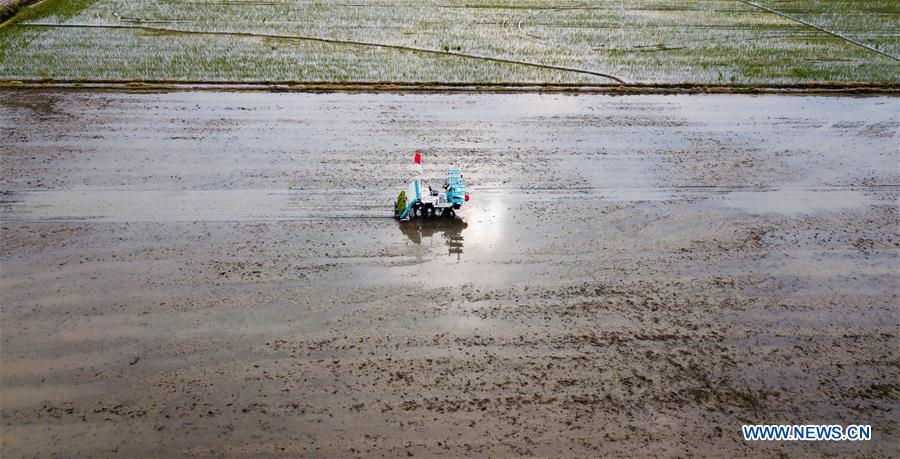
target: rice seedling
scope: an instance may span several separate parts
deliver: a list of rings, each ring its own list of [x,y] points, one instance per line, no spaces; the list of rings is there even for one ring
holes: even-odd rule
[[[629,82],[784,83],[819,81],[855,81],[898,82],[898,7],[896,2],[875,0],[862,7],[851,1],[771,1],[753,2],[833,32],[836,36],[740,1],[696,0],[673,3],[653,0],[582,2],[492,0],[480,2],[446,1],[369,2],[349,4],[279,0],[150,1],[80,0],[73,1],[45,0],[16,23],[0,29],[0,79],[52,78],[295,81],[350,81],[611,83],[610,75]],[[845,41],[841,36],[857,40],[887,55]]]

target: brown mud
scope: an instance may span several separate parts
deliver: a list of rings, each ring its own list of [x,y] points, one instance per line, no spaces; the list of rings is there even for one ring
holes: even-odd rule
[[[17,90],[0,92],[0,336],[0,439],[5,457],[104,456],[140,457],[300,455],[323,457],[389,456],[447,457],[748,456],[897,456],[900,363],[898,356],[898,129],[896,97],[785,97],[770,95],[629,96],[542,94],[284,94],[224,92],[133,93]],[[455,220],[399,223],[390,218],[393,198],[409,177],[412,150],[423,150],[426,175],[435,179],[458,162],[466,172],[472,198]],[[874,437],[870,442],[747,443],[739,430],[746,423],[871,424]]]

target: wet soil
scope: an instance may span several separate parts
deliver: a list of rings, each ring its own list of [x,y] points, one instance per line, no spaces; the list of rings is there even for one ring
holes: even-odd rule
[[[896,97],[509,95],[177,93],[147,94],[74,91],[9,91],[0,93],[0,306],[0,408],[3,456],[254,456],[585,457],[608,456],[897,456],[900,363],[898,357],[898,112]],[[456,163],[465,170],[473,198],[453,220],[401,223],[392,220],[392,199],[410,177],[412,150],[423,150],[426,174],[436,183]],[[747,424],[872,424],[871,442],[744,443],[739,428]]]

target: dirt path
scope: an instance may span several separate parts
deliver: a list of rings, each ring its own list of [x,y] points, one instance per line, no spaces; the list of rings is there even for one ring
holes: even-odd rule
[[[221,455],[571,457],[667,455],[897,456],[898,423],[898,260],[897,99],[888,97],[643,96],[188,93],[154,94],[8,91],[0,93],[0,270],[0,368],[3,456],[90,456],[157,457]],[[401,225],[389,218],[391,200],[408,176],[409,151],[422,148],[429,177],[461,162],[474,196],[457,221]],[[739,435],[744,423],[872,424],[875,440],[863,443],[746,444]]]

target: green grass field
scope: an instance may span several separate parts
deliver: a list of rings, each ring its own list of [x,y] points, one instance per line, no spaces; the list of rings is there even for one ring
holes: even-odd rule
[[[610,83],[611,79],[574,70],[605,73],[632,83],[786,83],[832,81],[899,82],[900,78],[900,3],[895,0],[855,1],[753,1],[790,17],[785,17],[741,1],[700,0],[680,1],[519,1],[515,0],[310,2],[287,0],[47,0],[23,11],[0,30],[0,79],[119,79],[217,81],[346,81]],[[529,64],[565,67],[573,70],[549,69]],[[489,61],[479,56],[519,62]]]

